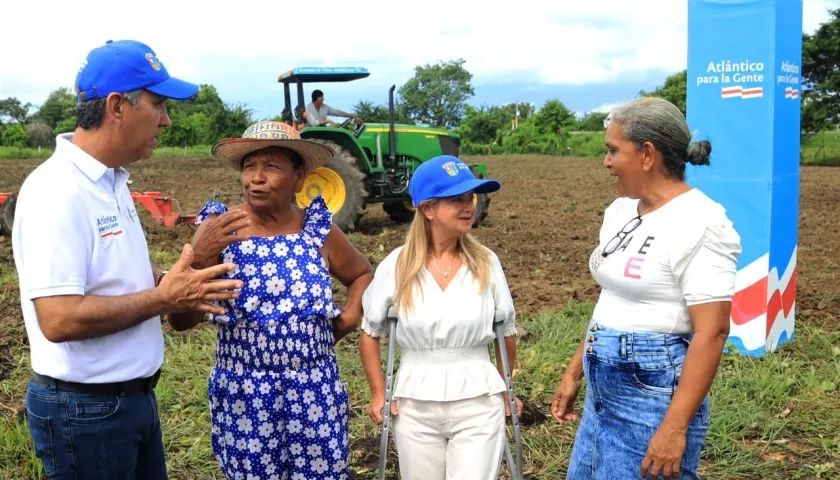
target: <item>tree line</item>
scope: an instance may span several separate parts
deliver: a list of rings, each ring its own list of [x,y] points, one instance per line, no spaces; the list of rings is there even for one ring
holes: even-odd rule
[[[416,66],[414,75],[399,88],[395,97],[397,123],[435,126],[454,130],[461,135],[463,154],[512,154],[539,153],[561,155],[571,153],[585,155],[588,150],[603,151],[602,140],[576,133],[602,131],[606,112],[590,112],[579,118],[559,99],[548,100],[538,109],[530,103],[473,106],[468,103],[473,96],[472,75],[466,67],[464,58]],[[840,42],[836,41],[840,26],[840,9],[830,12],[830,18],[813,34],[803,34],[802,85],[802,131],[809,133],[836,130],[840,124],[840,57]],[[259,120],[246,105],[224,103],[213,85],[203,85],[197,96],[187,102],[173,102],[168,106],[173,125],[162,133],[161,142],[163,146],[184,147],[211,144],[219,138],[239,135],[253,122]],[[65,87],[51,92],[39,107],[12,97],[0,100],[0,147],[52,147],[56,134],[72,131],[75,126],[75,94]],[[638,96],[659,96],[674,102],[685,114],[686,104],[686,69],[667,77],[662,85],[651,91],[640,91]],[[367,122],[388,122],[388,105],[361,99],[352,109]]]
[[[253,121],[252,111],[242,104],[231,105],[223,102],[214,86],[204,84],[196,96],[186,102],[170,102],[167,106],[172,122],[171,126],[163,130],[160,140],[163,146],[183,146],[206,145],[226,136],[239,136]],[[30,147],[52,148],[57,134],[74,131],[75,125],[75,94],[69,88],[59,88],[52,91],[41,105],[37,107],[13,97],[0,100],[0,146],[25,148]]]
[[[593,112],[580,119],[558,99],[549,100],[538,110],[530,103],[475,107],[466,103],[474,94],[471,74],[465,67],[463,58],[416,67],[414,76],[401,86],[395,97],[396,121],[403,124],[432,126],[452,129],[461,134],[465,153],[489,151],[495,148],[495,152],[553,153],[571,131],[602,131],[606,113]],[[185,102],[170,102],[167,107],[173,124],[162,131],[161,146],[182,147],[211,144],[220,138],[239,135],[253,122],[259,120],[246,105],[224,103],[214,85],[203,84],[197,96]],[[0,146],[24,148],[40,147],[49,148],[54,145],[55,136],[75,129],[75,95],[69,88],[60,88],[51,92],[43,103],[36,107],[12,97],[0,100]],[[360,99],[351,109],[367,122],[388,122],[389,112],[387,104]],[[272,118],[280,121],[279,113]]]

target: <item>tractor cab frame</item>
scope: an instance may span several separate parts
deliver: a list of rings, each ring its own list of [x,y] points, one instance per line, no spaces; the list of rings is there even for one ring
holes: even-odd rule
[[[303,83],[336,83],[353,81],[369,77],[370,73],[366,68],[356,67],[300,67],[288,71],[278,76],[278,82],[283,83],[284,97],[284,108],[280,115],[283,121],[291,125],[295,122],[305,123],[304,115],[306,103],[303,90]],[[291,84],[296,84],[296,89],[297,106],[292,111]]]

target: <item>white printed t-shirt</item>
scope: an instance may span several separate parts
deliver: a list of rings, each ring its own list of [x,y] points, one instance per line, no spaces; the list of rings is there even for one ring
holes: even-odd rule
[[[500,261],[491,251],[491,275],[488,287],[483,293],[479,293],[476,279],[464,263],[455,273],[445,291],[441,289],[428,269],[421,270],[422,295],[419,290],[415,295],[413,311],[406,316],[399,316],[396,331],[396,340],[399,347],[400,365],[394,381],[393,397],[430,401],[452,401],[505,392],[506,388],[504,381],[490,358],[488,346],[496,337],[493,327],[494,316],[503,319],[503,336],[516,335],[514,305]],[[396,281],[395,272],[397,257],[404,247],[400,246],[393,251],[377,266],[374,278],[362,296],[364,314],[361,327],[364,332],[373,337],[387,337],[389,327],[386,317],[394,298]]]
[[[40,297],[62,295],[86,295],[119,296],[154,288],[154,281],[147,244],[127,182],[129,175],[125,169],[110,169],[70,142],[72,133],[57,136],[55,152],[26,178],[19,192],[12,235],[14,257],[19,278],[22,311],[30,345],[31,364],[34,372],[61,380],[84,383],[104,383],[125,381],[154,374],[162,366],[164,349],[161,319],[157,316],[120,332],[87,340],[52,343],[42,334],[32,299]]]
[[[698,189],[693,189],[678,196],[654,211],[642,216],[642,223],[624,239],[619,248],[605,258],[596,272],[589,268],[602,290],[593,314],[594,320],[603,326],[620,330],[683,334],[692,332],[687,306],[716,301],[730,301],[734,294],[737,259],[741,252],[740,238],[726,214],[724,207],[711,199]],[[592,253],[596,256],[637,214],[638,200],[623,197],[615,200],[606,208],[599,238],[599,248]]]

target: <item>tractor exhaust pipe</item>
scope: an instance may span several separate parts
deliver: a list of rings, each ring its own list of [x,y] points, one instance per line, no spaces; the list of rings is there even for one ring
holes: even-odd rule
[[[389,158],[390,164],[394,169],[396,166],[396,153],[395,122],[395,116],[394,95],[395,85],[392,85],[389,90]]]

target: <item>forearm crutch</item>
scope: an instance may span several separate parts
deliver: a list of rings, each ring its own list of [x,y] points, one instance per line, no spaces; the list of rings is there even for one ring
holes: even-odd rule
[[[504,446],[506,459],[511,473],[511,480],[524,480],[519,474],[513,455],[511,451],[510,442],[505,434],[504,442]]]
[[[510,448],[509,443],[506,448],[508,453],[507,458],[513,479],[522,479],[522,444],[518,413],[515,400],[511,371],[507,353],[505,339],[503,330],[505,317],[503,312],[497,310],[494,319],[493,326],[499,347],[499,351],[503,368],[505,382],[507,390],[508,398],[514,430],[514,435],[516,447],[516,457],[515,462],[511,462]]]
[[[385,387],[385,401],[383,409],[383,420],[381,429],[380,452],[378,475],[379,480],[385,480],[385,467],[387,462],[388,440],[389,440],[388,433],[390,417],[390,407],[392,395],[393,368],[396,339],[396,332],[397,316],[395,307],[391,306],[388,310],[387,317],[387,322],[389,326],[388,349],[386,368]]]

